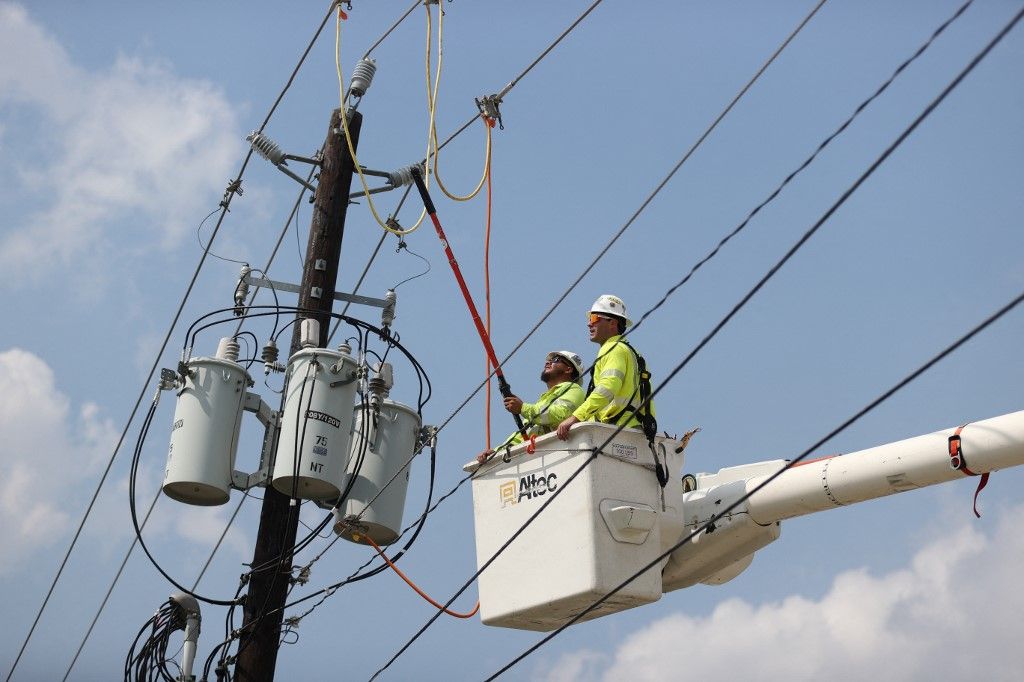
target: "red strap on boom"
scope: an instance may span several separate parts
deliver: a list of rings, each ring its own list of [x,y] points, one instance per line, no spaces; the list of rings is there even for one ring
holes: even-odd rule
[[[950,458],[950,464],[952,468],[961,471],[969,476],[979,476],[975,472],[971,471],[968,467],[962,450],[960,434],[968,424],[964,424],[957,428],[954,433],[948,440],[948,451]],[[977,518],[982,517],[977,509],[977,500],[980,493],[986,486],[990,475],[988,471],[980,475],[980,479],[974,495],[973,510]]]

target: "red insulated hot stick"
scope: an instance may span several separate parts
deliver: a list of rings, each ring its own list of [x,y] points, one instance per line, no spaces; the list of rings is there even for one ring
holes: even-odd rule
[[[413,168],[412,175],[425,207],[433,223],[470,312],[472,318],[490,361],[495,369],[495,373],[502,396],[507,397],[513,395],[509,384],[503,374],[490,339],[471,296],[456,259],[437,216],[435,207],[424,183],[418,168]],[[517,428],[524,438],[528,438],[522,421],[519,415],[513,415]]]

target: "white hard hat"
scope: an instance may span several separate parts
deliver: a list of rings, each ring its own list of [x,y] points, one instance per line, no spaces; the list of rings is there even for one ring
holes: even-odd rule
[[[548,352],[547,358],[551,358],[553,356],[558,356],[566,360],[575,369],[578,378],[583,376],[583,362],[581,357],[577,354],[571,351],[565,350],[560,350],[556,351]]]
[[[624,319],[626,327],[632,326],[632,321],[628,318],[624,302],[617,296],[605,294],[598,297],[592,306],[590,312],[611,315]]]

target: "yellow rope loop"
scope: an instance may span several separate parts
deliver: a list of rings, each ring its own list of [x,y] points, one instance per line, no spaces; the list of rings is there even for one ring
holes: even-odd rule
[[[400,236],[408,235],[418,228],[426,215],[426,208],[422,210],[421,214],[415,225],[404,230],[394,228],[381,218],[376,209],[370,193],[368,184],[358,161],[351,137],[345,112],[345,88],[340,56],[341,31],[340,30],[343,13],[339,4],[336,25],[336,47],[335,54],[336,68],[339,85],[341,116],[340,116],[347,147],[360,180],[370,210],[378,225],[388,232]]]
[[[481,178],[475,188],[469,194],[462,196],[454,194],[447,189],[441,179],[438,166],[439,154],[439,148],[436,130],[436,102],[442,70],[443,50],[443,23],[444,11],[439,9],[437,50],[438,54],[436,71],[432,90],[430,82],[431,75],[430,60],[431,18],[429,6],[427,4],[427,32],[426,80],[428,99],[429,123],[428,148],[426,157],[429,165],[429,160],[433,155],[433,174],[436,180],[438,188],[450,199],[462,202],[471,200],[480,192],[486,180],[491,158],[491,125],[485,125],[486,135],[484,167]]]

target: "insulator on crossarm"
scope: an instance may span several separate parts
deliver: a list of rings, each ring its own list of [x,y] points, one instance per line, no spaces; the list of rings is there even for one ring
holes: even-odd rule
[[[371,84],[377,68],[375,60],[368,58],[364,58],[354,67],[349,91],[352,96],[361,98],[369,88]]]
[[[284,153],[276,143],[268,137],[256,131],[254,131],[245,139],[250,142],[252,147],[259,155],[268,160],[277,167],[285,163]]]
[[[416,165],[410,165],[388,173],[388,180],[391,185],[396,188],[413,184],[413,170],[420,167]]]

